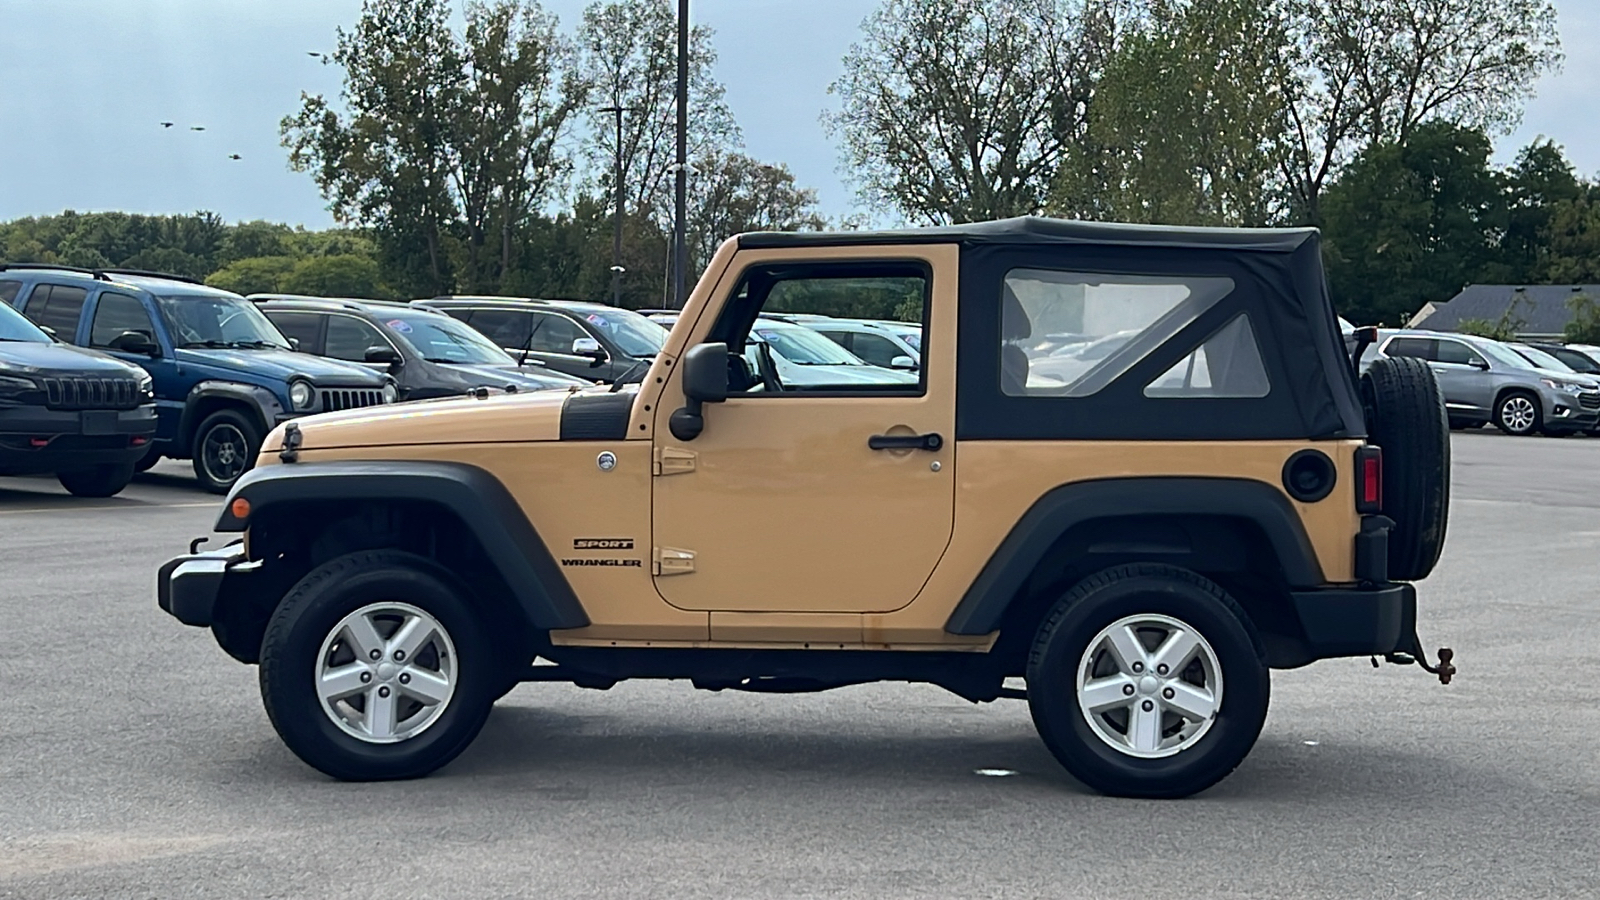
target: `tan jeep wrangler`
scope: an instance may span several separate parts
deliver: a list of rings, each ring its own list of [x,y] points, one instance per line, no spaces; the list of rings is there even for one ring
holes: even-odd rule
[[[722,245],[648,372],[596,389],[473,396],[311,417],[278,429],[228,498],[216,529],[244,536],[223,549],[177,557],[160,570],[159,605],[185,624],[209,627],[225,652],[258,668],[265,708],[284,742],[307,763],[339,779],[419,777],[449,762],[473,740],[497,698],[522,681],[559,681],[602,690],[628,677],[686,679],[700,689],[798,693],[881,680],[933,683],[972,701],[1025,697],[1044,742],[1074,776],[1108,794],[1172,797],[1203,790],[1233,771],[1256,741],[1268,708],[1269,670],[1351,655],[1421,662],[1412,585],[1435,565],[1444,539],[1449,447],[1442,401],[1429,369],[1413,359],[1381,359],[1358,382],[1326,294],[1315,230],[1178,230],[1025,219],[969,226],[879,233],[744,234]],[[900,373],[786,384],[770,354],[786,350],[760,315],[861,298],[899,298],[901,311],[920,309],[924,356],[915,383]]]

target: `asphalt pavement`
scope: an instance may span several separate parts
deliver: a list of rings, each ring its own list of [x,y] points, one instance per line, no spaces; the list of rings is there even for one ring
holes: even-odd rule
[[[1096,796],[1064,774],[1036,737],[1023,702],[968,703],[931,687],[884,684],[795,697],[696,692],[683,683],[633,682],[605,691],[524,684],[499,704],[478,741],[451,766],[420,782],[341,785],[300,764],[279,742],[258,701],[255,669],[229,660],[204,631],[183,627],[154,607],[156,566],[209,528],[218,505],[179,464],[165,463],[113,500],[77,501],[46,479],[0,479],[0,897],[47,898],[976,897],[1567,898],[1600,895],[1600,439],[1511,439],[1485,431],[1454,438],[1455,491],[1445,560],[1420,590],[1423,641],[1456,648],[1461,675],[1447,688],[1412,666],[1373,669],[1366,659],[1328,661],[1273,676],[1273,709],[1254,754],[1221,785],[1189,801],[1129,801]]]

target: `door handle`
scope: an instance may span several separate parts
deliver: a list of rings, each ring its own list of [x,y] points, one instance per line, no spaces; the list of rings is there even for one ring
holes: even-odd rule
[[[898,449],[936,451],[943,447],[943,437],[936,432],[918,435],[874,435],[869,438],[868,445],[871,450],[894,450]]]

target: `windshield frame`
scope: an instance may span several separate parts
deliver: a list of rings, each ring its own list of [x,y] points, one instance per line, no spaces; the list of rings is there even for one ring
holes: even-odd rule
[[[288,339],[255,303],[237,295],[222,293],[180,292],[154,295],[157,307],[174,347],[185,349],[273,349],[293,351],[293,346]],[[216,339],[190,338],[180,330],[179,325],[188,325],[182,314],[183,310],[202,302],[239,308],[237,313],[256,326],[258,337],[247,340],[225,339],[221,337],[221,318],[217,322],[219,335]],[[250,346],[256,340],[272,346],[268,347]],[[214,348],[208,344],[211,339],[219,342]]]
[[[515,366],[516,359],[481,333],[462,322],[447,315],[410,309],[373,311],[371,315],[385,335],[406,345],[420,358],[437,364],[454,365],[482,365]],[[448,359],[432,356],[411,336],[420,328],[431,328],[455,341],[455,346],[476,349],[480,353],[479,357],[464,359]],[[397,321],[406,325],[412,330],[402,332],[392,326]]]
[[[0,341],[23,343],[39,343],[50,344],[56,341],[18,310],[6,303],[0,301]]]

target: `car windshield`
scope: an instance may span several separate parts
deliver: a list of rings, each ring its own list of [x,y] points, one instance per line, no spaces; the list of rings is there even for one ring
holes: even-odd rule
[[[1535,368],[1534,364],[1511,349],[1499,343],[1484,342],[1471,345],[1476,349],[1500,363],[1515,368],[1524,369]]]
[[[209,294],[156,295],[160,309],[177,344],[181,347],[222,347],[256,349],[291,349],[288,340],[254,304],[241,297]]]
[[[1528,345],[1512,345],[1516,350],[1540,368],[1558,372],[1576,374],[1575,370],[1559,359],[1544,351]]]
[[[0,341],[50,343],[50,337],[15,309],[0,301]]]
[[[491,341],[475,330],[445,315],[407,311],[390,312],[380,311],[377,316],[387,330],[411,346],[425,359],[431,362],[455,364],[486,364],[501,365],[515,362],[512,358]]]
[[[752,332],[754,338],[769,345],[772,350],[790,362],[799,365],[866,365],[863,361],[832,341],[818,333],[801,326],[763,321],[757,323]]]
[[[609,308],[582,314],[590,326],[602,332],[626,354],[635,358],[654,357],[662,348],[668,333],[661,325],[633,311],[617,308]]]

